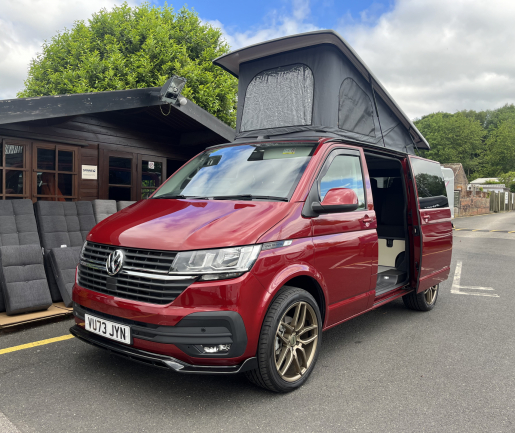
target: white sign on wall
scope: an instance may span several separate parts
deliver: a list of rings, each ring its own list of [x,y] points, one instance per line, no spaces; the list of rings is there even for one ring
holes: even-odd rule
[[[97,174],[98,168],[97,166],[87,165],[82,165],[82,179],[97,180]]]
[[[154,162],[150,161],[148,163],[148,168],[150,169],[154,169],[155,167],[155,166]]]

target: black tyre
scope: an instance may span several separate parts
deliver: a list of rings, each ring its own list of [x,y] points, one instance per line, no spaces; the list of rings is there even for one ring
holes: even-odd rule
[[[402,298],[406,307],[413,310],[422,311],[429,311],[433,309],[436,303],[438,296],[439,289],[439,285],[435,285],[423,292],[419,293],[412,292],[406,295]]]
[[[314,298],[307,292],[298,288],[285,286],[271,304],[263,322],[257,352],[258,368],[245,373],[246,377],[254,384],[274,392],[282,393],[291,392],[304,384],[313,370],[317,360],[321,343],[322,322],[319,308]]]

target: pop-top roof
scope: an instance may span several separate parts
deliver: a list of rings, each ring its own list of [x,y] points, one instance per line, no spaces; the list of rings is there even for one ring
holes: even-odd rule
[[[374,136],[382,136],[382,142],[369,140],[370,143],[395,148],[388,144],[388,140],[399,140],[399,129],[392,122],[399,126],[399,122],[404,126],[401,140],[408,140],[420,149],[429,149],[429,144],[411,121],[359,56],[339,34],[331,30],[323,30],[279,38],[246,47],[217,58],[213,62],[240,79],[238,117],[237,138],[251,135],[244,133],[241,120],[244,104],[245,95],[253,78],[257,77],[260,71],[264,73],[271,67],[282,67],[289,64],[306,64],[313,70],[315,85],[313,117],[311,121],[312,129],[317,131],[325,126],[315,122],[325,121],[326,130],[341,135],[341,124],[338,132],[338,125],[328,124],[335,121],[329,120],[329,115],[317,116],[317,98],[325,98],[323,103],[327,106],[327,95],[340,93],[340,101],[343,93],[348,92],[344,97],[355,100],[356,89],[360,88],[372,102],[376,106],[374,116],[378,131],[383,130]],[[334,88],[337,82],[341,83],[346,77],[352,78],[352,85],[347,85],[348,89]],[[339,62],[323,60],[334,54],[334,47],[340,53]],[[330,91],[322,89],[328,76],[333,79]],[[391,125],[391,131],[395,130],[387,140],[386,124]],[[313,46],[333,46],[332,50],[314,49]],[[287,132],[283,127],[280,132]],[[319,66],[325,61],[324,67]],[[349,138],[353,136],[352,129]]]

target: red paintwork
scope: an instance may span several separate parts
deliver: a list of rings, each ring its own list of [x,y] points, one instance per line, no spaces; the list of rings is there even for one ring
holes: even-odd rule
[[[325,206],[341,205],[345,205],[358,204],[358,199],[357,195],[354,190],[346,188],[333,188],[328,191],[325,196],[321,204]]]
[[[445,208],[429,209],[420,210],[419,215],[420,237],[419,235],[418,245],[422,242],[421,258],[419,253],[420,272],[417,292],[421,292],[447,279],[450,271],[450,265],[452,253],[453,238],[450,207]],[[411,159],[424,159],[419,157],[410,156]],[[418,204],[418,194],[416,201]]]
[[[196,249],[203,249],[254,244],[261,235],[291,212],[290,204],[284,202],[187,200],[152,199],[141,201],[131,207],[130,211],[121,212],[95,226],[88,236],[87,240],[107,244],[139,248],[182,251]]]
[[[255,355],[262,323],[271,302],[280,289],[295,277],[309,277],[319,286],[325,299],[324,330],[408,293],[404,289],[396,290],[375,298],[378,255],[377,225],[369,176],[362,148],[322,139],[289,202],[188,200],[157,199],[140,201],[98,224],[86,238],[94,242],[138,248],[179,251],[244,245],[292,239],[292,245],[262,252],[251,271],[236,279],[194,283],[169,305],[156,305],[121,299],[97,293],[75,285],[72,300],[88,308],[115,316],[155,324],[173,326],[189,313],[206,311],[229,310],[239,312],[244,322],[249,342],[242,357],[228,359],[191,358],[175,346],[134,339],[134,347],[147,351],[170,355],[189,363],[209,365],[233,365]],[[313,218],[302,217],[302,210],[308,193],[323,163],[331,151],[340,148],[358,149],[361,155],[366,195],[366,209],[353,212],[326,214]],[[408,187],[408,208],[412,216],[408,222],[411,245],[411,286],[421,288],[447,277],[452,245],[449,209],[423,211],[422,216],[429,214],[429,222],[419,223],[416,192],[408,177],[410,168],[407,158],[401,158]],[[342,190],[327,193],[325,200],[348,204],[351,194]],[[413,227],[421,225],[423,236],[413,236]],[[414,261],[421,263],[420,283]]]

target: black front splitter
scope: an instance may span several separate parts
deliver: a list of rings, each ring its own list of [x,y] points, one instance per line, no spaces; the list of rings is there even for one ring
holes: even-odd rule
[[[117,355],[139,362],[157,367],[168,369],[181,373],[200,374],[233,374],[251,370],[257,368],[257,360],[255,357],[249,358],[239,365],[231,366],[216,366],[192,365],[166,355],[157,354],[130,347],[104,338],[96,335],[83,329],[82,327],[76,325],[70,328],[70,333],[75,337],[85,342],[109,351]]]

